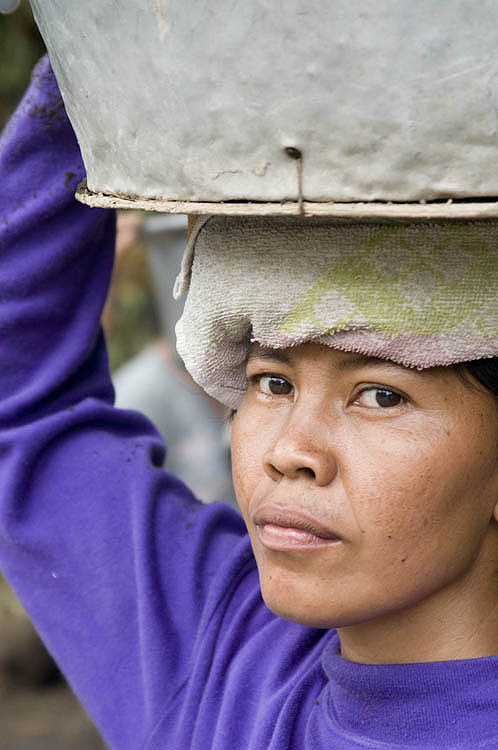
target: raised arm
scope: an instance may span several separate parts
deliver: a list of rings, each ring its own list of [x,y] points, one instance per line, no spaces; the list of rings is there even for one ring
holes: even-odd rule
[[[208,590],[207,579],[226,564],[243,529],[236,515],[224,505],[202,507],[179,481],[160,470],[164,447],[150,423],[139,415],[114,409],[105,348],[99,322],[111,271],[114,240],[114,214],[81,206],[72,197],[83,170],[79,151],[47,59],[36,67],[31,85],[0,143],[0,562],[47,644],[112,748],[140,748],[186,678],[195,637],[221,594],[222,580]]]

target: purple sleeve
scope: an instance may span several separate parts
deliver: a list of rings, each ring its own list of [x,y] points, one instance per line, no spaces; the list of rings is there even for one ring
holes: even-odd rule
[[[159,437],[145,417],[115,409],[106,353],[99,322],[111,271],[114,240],[114,214],[81,206],[73,198],[75,188],[84,173],[79,151],[47,59],[36,67],[31,85],[0,142],[0,559],[4,570],[64,672],[112,747],[139,748],[187,676],[193,643],[224,585],[221,572],[243,532],[239,517],[225,505],[200,506],[183,484],[160,469],[164,450]]]

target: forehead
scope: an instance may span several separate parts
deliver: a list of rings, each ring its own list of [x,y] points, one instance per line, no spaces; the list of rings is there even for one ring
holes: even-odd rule
[[[386,368],[405,371],[409,369],[385,359],[369,356],[355,352],[347,352],[315,342],[309,342],[291,347],[278,349],[266,347],[256,342],[251,345],[247,361],[258,359],[279,362],[290,366],[294,366],[304,361],[320,359],[326,359],[331,367],[339,372],[372,366],[382,366]],[[419,372],[416,370],[410,369],[410,372]]]

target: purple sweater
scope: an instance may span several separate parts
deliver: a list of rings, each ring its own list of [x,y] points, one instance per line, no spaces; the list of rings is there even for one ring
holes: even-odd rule
[[[80,155],[46,60],[35,71],[32,85],[2,138],[0,158],[0,558],[3,567],[48,646],[111,747],[121,750],[257,750],[344,750],[352,748],[467,748],[498,748],[498,657],[416,665],[366,666],[341,659],[337,633],[295,625],[273,615],[261,601],[256,567],[241,518],[227,504],[200,505],[182,483],[161,469],[164,446],[151,424],[137,413],[115,410],[105,347],[98,323],[111,272],[115,216],[76,204],[72,194],[83,173]]]

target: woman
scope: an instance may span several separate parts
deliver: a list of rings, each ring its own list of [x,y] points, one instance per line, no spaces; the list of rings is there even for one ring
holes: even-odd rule
[[[381,233],[396,238],[398,229],[314,222],[305,226],[314,250],[310,255],[295,220],[262,226],[248,221],[209,220],[196,225],[180,284],[191,287],[178,341],[198,379],[237,410],[233,424],[234,482],[250,540],[239,516],[225,504],[201,506],[178,480],[160,470],[163,448],[152,426],[136,413],[115,410],[99,318],[109,279],[113,239],[113,215],[77,206],[71,195],[83,172],[78,150],[46,60],[3,138],[1,156],[0,313],[1,317],[0,550],[3,567],[76,692],[113,748],[438,748],[492,748],[498,743],[498,617],[496,579],[498,564],[498,410],[492,393],[474,377],[480,365],[429,366],[436,351],[448,364],[498,354],[492,321],[487,330],[477,314],[462,333],[462,307],[441,310],[431,317],[434,337],[423,352],[413,309],[401,302],[391,320],[392,296],[368,299],[367,312],[384,318],[380,339],[367,330],[359,347],[351,316],[337,337],[327,315],[345,316],[345,307],[329,304],[334,295],[351,293],[349,316],[367,292],[360,283],[372,258],[390,258],[364,252]],[[363,251],[335,259],[332,288],[323,273],[308,297],[298,290],[301,272],[327,262],[326,240],[332,230]],[[471,262],[452,255],[453,267],[472,274],[489,255],[480,251],[495,236],[493,221],[467,225]],[[492,259],[485,278],[492,280],[481,307],[491,314],[496,265]],[[261,287],[248,282],[240,272],[247,262],[261,270]],[[418,283],[426,277],[423,240],[420,248]],[[232,251],[240,240],[236,264],[217,262]],[[414,286],[413,296],[421,295],[429,316],[426,288]],[[348,280],[340,292],[334,285],[337,278]],[[298,236],[302,257],[291,250]]]

